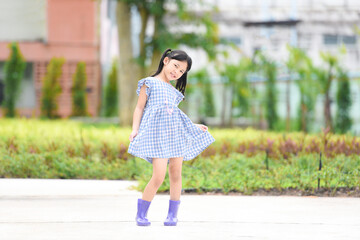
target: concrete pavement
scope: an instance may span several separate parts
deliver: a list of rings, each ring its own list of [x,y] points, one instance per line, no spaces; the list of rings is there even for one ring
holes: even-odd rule
[[[198,195],[183,195],[178,217],[179,222],[177,227],[163,227],[163,221],[166,216],[168,208],[168,195],[157,195],[149,208],[148,218],[153,224],[149,227],[137,227],[134,220],[136,212],[137,198],[141,196],[139,192],[127,189],[137,183],[128,181],[68,180],[13,179],[0,179],[0,240],[81,239],[91,240],[96,239],[208,239],[297,239],[334,239],[338,240],[353,239],[360,240],[360,198],[279,197]]]

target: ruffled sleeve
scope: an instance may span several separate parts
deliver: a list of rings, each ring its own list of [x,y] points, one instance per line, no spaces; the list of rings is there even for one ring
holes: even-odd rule
[[[178,105],[184,98],[184,95],[182,93],[178,92],[177,101]]]
[[[151,81],[149,79],[145,78],[138,81],[138,87],[136,91],[136,92],[139,97],[141,87],[145,84],[147,86],[146,91],[146,95],[149,96],[150,96],[151,90]]]
[[[179,104],[184,98],[184,96],[178,89],[174,88],[176,92],[177,96],[176,98],[177,100],[177,104]]]

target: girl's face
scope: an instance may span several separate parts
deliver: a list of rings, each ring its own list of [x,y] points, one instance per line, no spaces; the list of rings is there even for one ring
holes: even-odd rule
[[[175,59],[170,59],[167,57],[165,57],[164,61],[164,65],[163,70],[166,77],[170,80],[176,80],[180,78],[186,71],[187,67],[187,62],[185,61],[179,61]]]

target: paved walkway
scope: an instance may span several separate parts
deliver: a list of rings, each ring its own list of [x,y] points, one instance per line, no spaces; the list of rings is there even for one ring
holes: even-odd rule
[[[88,240],[97,239],[101,240],[124,239],[220,239],[224,240],[233,239],[298,239],[305,240],[334,239],[339,240],[360,239],[360,198],[279,197],[225,196],[201,195],[183,195],[178,217],[180,221],[177,227],[164,227],[162,222],[166,216],[168,205],[168,195],[157,195],[150,207],[148,218],[153,222],[151,227],[137,227],[134,220],[136,211],[137,198],[142,195],[138,192],[127,189],[136,182],[122,181],[68,180],[8,179],[0,179],[0,240],[81,239]]]

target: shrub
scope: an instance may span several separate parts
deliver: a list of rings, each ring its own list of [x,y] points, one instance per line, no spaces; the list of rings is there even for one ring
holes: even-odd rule
[[[86,68],[86,64],[83,62],[79,62],[77,65],[76,71],[74,75],[73,76],[72,97],[72,116],[87,116],[88,114],[87,110],[86,89],[87,81]]]
[[[338,67],[338,88],[336,97],[337,109],[335,120],[335,128],[336,132],[341,133],[346,133],[350,128],[351,130],[352,121],[349,115],[351,113],[349,113],[351,106],[352,102],[351,98],[350,89],[349,77],[347,73],[342,69]]]
[[[57,114],[58,105],[57,104],[57,98],[62,91],[61,87],[59,83],[59,79],[62,74],[62,67],[65,61],[65,58],[52,58],[50,62],[47,67],[47,71],[45,76],[43,80],[42,92],[41,107],[41,115],[48,118],[53,118],[58,117]]]
[[[3,105],[5,109],[5,115],[8,117],[15,117],[16,113],[15,112],[16,99],[17,101],[20,91],[21,81],[23,78],[25,67],[26,67],[26,63],[21,53],[17,43],[10,43],[9,46],[11,52],[9,57],[5,64],[4,70],[5,72],[5,97]]]
[[[117,61],[115,60],[114,59],[111,70],[108,76],[108,80],[107,84],[105,88],[104,99],[104,114],[106,117],[117,116],[118,114],[118,97],[117,76],[118,78],[117,70],[118,72],[117,65]]]

